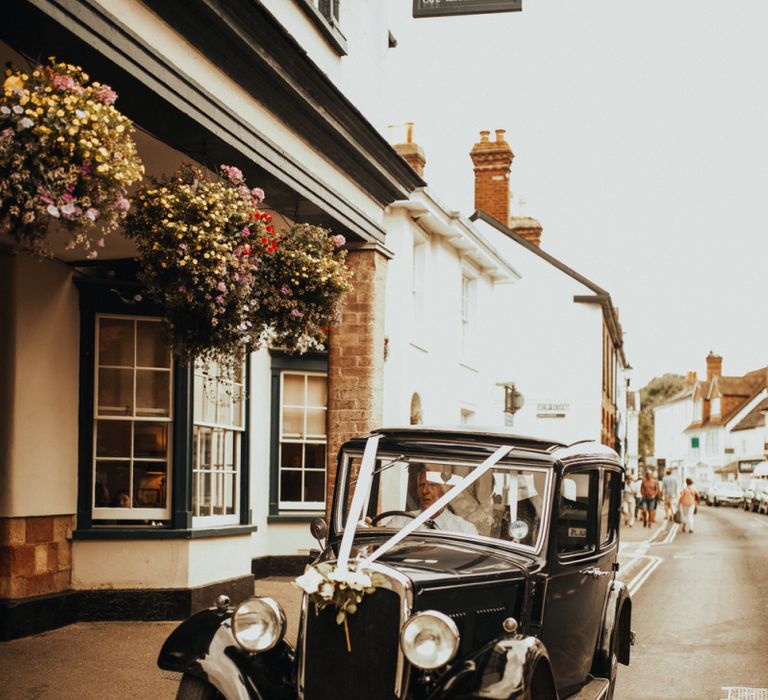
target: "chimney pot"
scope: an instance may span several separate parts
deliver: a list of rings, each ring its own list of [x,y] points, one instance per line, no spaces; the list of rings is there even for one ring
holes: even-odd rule
[[[504,136],[505,132],[506,133],[504,129],[497,129],[496,131],[495,129],[496,138],[496,142],[500,143],[504,143],[506,142]]]
[[[480,131],[480,139],[481,143],[485,143],[489,142],[489,136],[490,132],[488,131]]]
[[[406,122],[406,143],[410,144],[413,143],[413,138],[414,122]]]
[[[395,143],[393,147],[399,154],[419,176],[423,177],[424,173],[424,167],[426,163],[426,158],[423,150],[418,144],[413,141],[414,122],[408,122],[405,124],[406,130],[406,143]]]

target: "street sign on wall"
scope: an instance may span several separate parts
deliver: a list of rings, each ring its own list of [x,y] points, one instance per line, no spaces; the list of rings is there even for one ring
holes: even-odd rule
[[[475,14],[518,11],[522,11],[522,0],[413,0],[413,18],[426,17]]]

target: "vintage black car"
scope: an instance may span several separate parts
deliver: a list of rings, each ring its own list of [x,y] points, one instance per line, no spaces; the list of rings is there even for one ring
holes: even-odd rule
[[[183,622],[167,640],[158,658],[161,668],[183,673],[178,698],[264,698],[316,700],[548,699],[612,697],[619,663],[629,664],[631,639],[631,602],[625,585],[616,579],[623,469],[615,451],[591,441],[570,445],[507,434],[504,430],[432,429],[417,426],[386,430],[346,443],[339,454],[336,494],[329,524],[316,520],[312,532],[324,539],[322,552],[301,582],[305,588],[296,650],[284,640],[285,616],[274,599],[254,597],[234,609],[226,601]],[[343,569],[342,561],[365,580],[346,615],[327,599],[333,591],[328,572]]]

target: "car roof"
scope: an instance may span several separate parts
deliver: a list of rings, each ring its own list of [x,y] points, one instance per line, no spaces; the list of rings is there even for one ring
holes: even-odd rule
[[[576,461],[589,458],[597,458],[615,463],[619,463],[619,458],[615,451],[599,443],[591,441],[582,441],[568,445],[562,442],[550,439],[521,435],[503,426],[450,426],[440,425],[434,426],[417,425],[387,427],[376,429],[368,436],[353,439],[345,445],[352,448],[361,448],[368,437],[378,435],[382,440],[381,446],[390,449],[408,448],[418,445],[437,453],[455,450],[457,446],[462,446],[462,451],[475,452],[491,451],[502,445],[509,445],[515,448],[516,456],[553,464],[556,460],[565,461]]]

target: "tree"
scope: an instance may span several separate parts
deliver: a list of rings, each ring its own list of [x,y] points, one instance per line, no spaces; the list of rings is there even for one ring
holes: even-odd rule
[[[639,455],[641,463],[645,463],[648,456],[653,453],[654,429],[654,419],[653,408],[667,400],[684,389],[686,385],[686,377],[679,375],[667,373],[662,376],[653,378],[647,385],[640,390],[641,409],[639,416]]]

